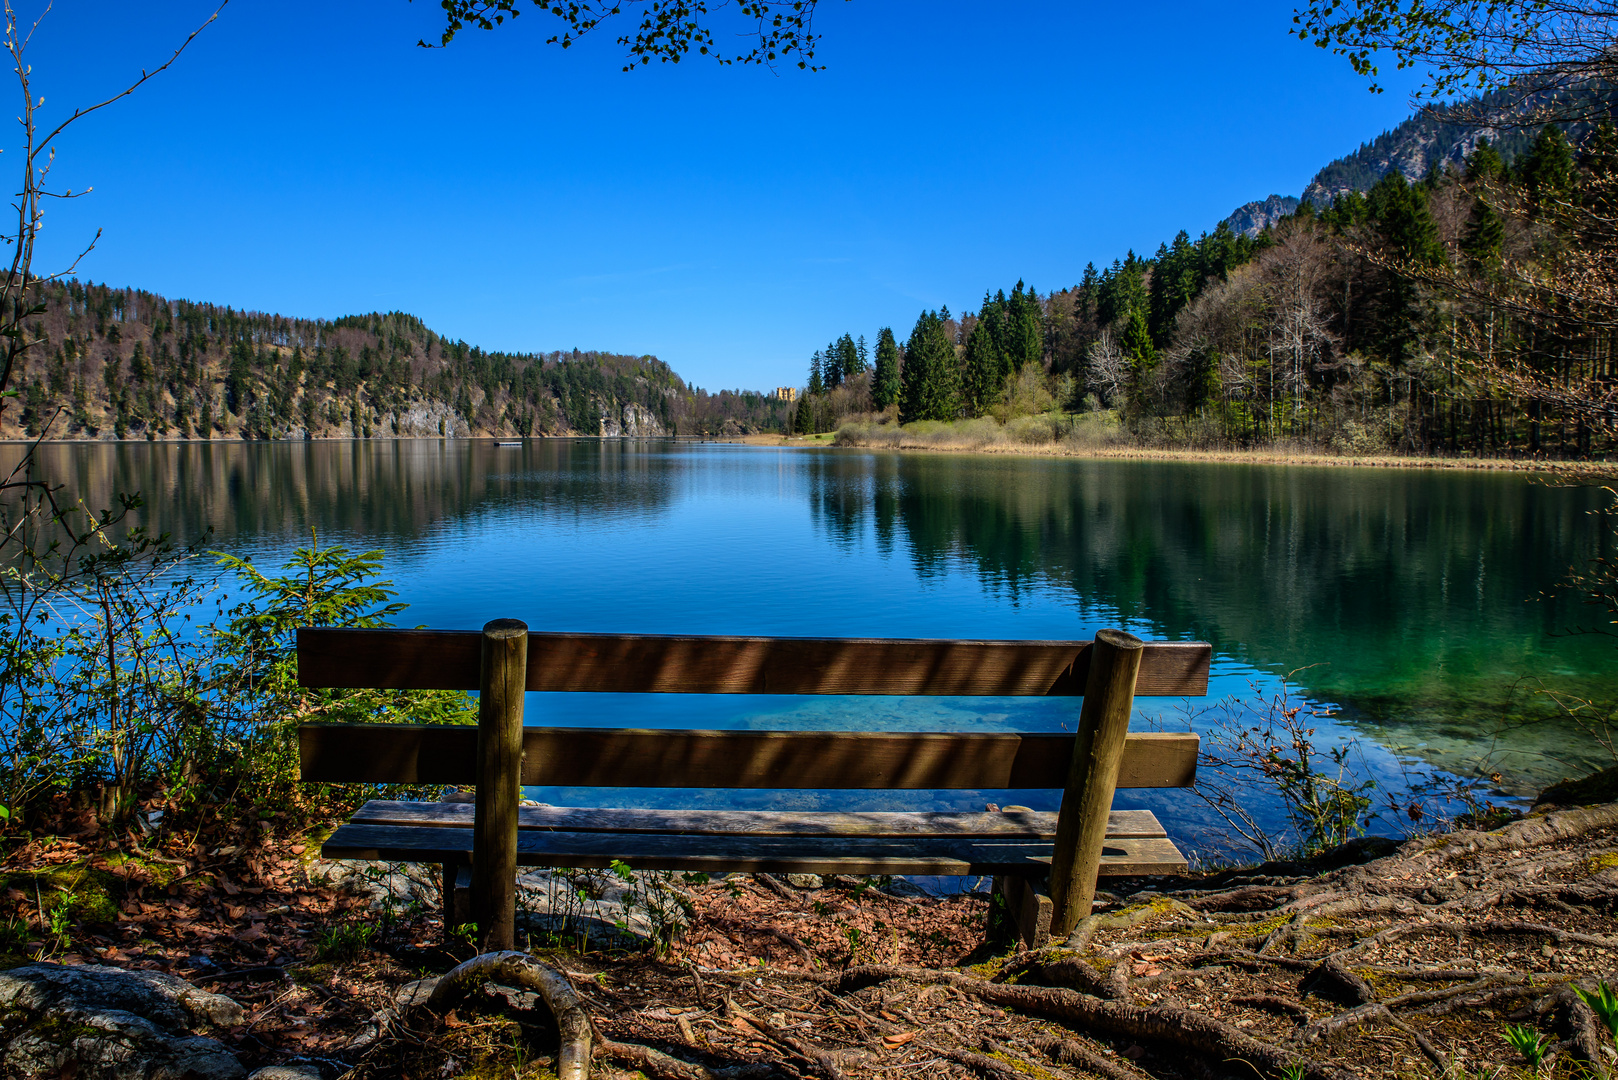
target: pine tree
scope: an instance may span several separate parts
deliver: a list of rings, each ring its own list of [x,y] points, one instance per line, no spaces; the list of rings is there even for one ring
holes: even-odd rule
[[[1480,137],[1474,149],[1467,159],[1466,163],[1468,180],[1474,183],[1485,183],[1496,182],[1504,178],[1506,171],[1505,165],[1497,152],[1486,137]]]
[[[252,378],[252,352],[246,341],[242,340],[234,346],[225,386],[226,408],[237,417],[242,416],[248,403]]]
[[[1160,246],[1151,280],[1149,325],[1156,343],[1166,343],[1171,335],[1178,314],[1198,294],[1201,278],[1198,269],[1200,256],[1185,230],[1180,230],[1171,245]]]
[[[999,312],[992,306],[987,306],[969,335],[965,354],[966,394],[969,411],[979,415],[1001,400],[1003,389],[1011,370],[1011,361],[1000,349],[997,343],[996,327],[999,321]]]
[[[947,308],[939,311],[923,311],[905,347],[905,362],[901,377],[900,423],[908,423],[918,420],[953,420],[958,412],[958,366],[953,343],[944,324],[949,317]]]
[[[76,429],[88,431],[91,435],[95,435],[95,429],[91,424],[88,408],[89,396],[87,387],[82,378],[74,381],[72,392],[73,396],[72,427]]]
[[[1421,186],[1408,184],[1401,173],[1394,169],[1373,187],[1368,199],[1370,212],[1388,243],[1400,257],[1419,265],[1442,266],[1448,261],[1429,209],[1426,190]]]
[[[878,410],[885,410],[898,400],[901,386],[899,349],[891,327],[882,327],[877,340],[873,392],[873,402]]]
[[[841,386],[845,375],[842,365],[841,355],[837,341],[832,341],[822,353],[823,377],[825,388],[828,391]]]
[[[41,426],[46,403],[44,388],[37,380],[29,383],[26,391],[21,418],[28,436],[35,437],[41,433]]]
[[[1129,366],[1129,386],[1133,404],[1138,408],[1145,404],[1153,373],[1157,365],[1157,352],[1154,345],[1145,313],[1139,307],[1130,311],[1126,319],[1122,321],[1119,337],[1119,346]]]
[[[149,382],[154,376],[153,366],[148,358],[143,342],[137,341],[134,346],[131,361],[131,379],[138,384],[144,384]]]
[[[807,391],[807,396],[818,396],[826,392],[826,386],[823,374],[824,361],[821,352],[817,350],[811,358],[810,369]]]
[[[1012,371],[1019,372],[1028,364],[1042,365],[1044,353],[1043,313],[1036,294],[1031,288],[1025,291],[1023,282],[1019,279],[1006,306],[1007,318],[1002,331],[1002,350],[1009,358]]]
[[[1155,363],[1156,351],[1145,316],[1137,307],[1132,310],[1123,324],[1119,342],[1122,352],[1137,365],[1149,365]]]
[[[1563,133],[1551,123],[1541,129],[1532,149],[1518,161],[1518,176],[1534,203],[1543,207],[1565,200],[1573,193],[1574,165],[1572,149]]]
[[[862,373],[865,369],[860,349],[855,343],[851,335],[845,333],[836,344],[840,371],[843,382]]]
[[[1460,247],[1468,256],[1475,270],[1492,266],[1498,261],[1504,238],[1504,225],[1502,219],[1481,197],[1475,198],[1468,223]]]

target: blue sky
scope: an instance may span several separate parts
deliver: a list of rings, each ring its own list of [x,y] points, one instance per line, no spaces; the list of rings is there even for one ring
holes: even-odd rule
[[[903,338],[923,307],[975,308],[984,291],[1026,279],[1043,291],[1077,282],[1087,260],[1102,266],[1132,247],[1147,254],[1182,227],[1197,235],[1247,199],[1299,192],[1319,167],[1407,116],[1406,78],[1374,97],[1343,61],[1287,36],[1293,9],[1285,0],[1238,5],[1033,2],[1009,6],[902,0],[821,0],[822,72],[744,70],[697,61],[620,73],[621,50],[607,33],[565,52],[543,44],[551,17],[534,11],[493,34],[467,30],[446,50],[416,48],[440,28],[433,0],[362,0],[324,7],[235,0],[177,64],[133,96],[80,123],[61,142],[55,181],[93,194],[50,210],[37,269],[63,265],[73,245],[105,230],[80,276],[181,297],[308,317],[394,309],[416,313],[438,332],[492,349],[592,348],[659,355],[689,380],[711,389],[801,383],[810,353],[844,331],[870,338],[888,324]],[[60,116],[163,58],[212,7],[183,0],[153,5],[59,0],[29,52],[46,119]]]

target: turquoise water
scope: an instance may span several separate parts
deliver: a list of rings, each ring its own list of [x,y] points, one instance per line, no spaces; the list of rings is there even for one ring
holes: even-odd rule
[[[1618,696],[1618,641],[1569,632],[1596,623],[1597,611],[1553,590],[1568,571],[1615,551],[1599,491],[1547,487],[1519,474],[1046,459],[552,439],[514,448],[464,441],[55,446],[42,449],[46,468],[106,506],[115,490],[143,491],[148,524],[186,540],[212,529],[210,544],[275,566],[315,528],[323,542],[386,551],[386,573],[409,606],[404,623],[471,630],[496,617],[520,618],[536,629],[673,633],[1076,639],[1118,625],[1150,639],[1210,640],[1216,655],[1210,702],[1141,701],[1139,726],[1206,727],[1194,710],[1222,697],[1254,699],[1275,693],[1284,672],[1308,701],[1337,711],[1319,725],[1322,740],[1359,738],[1358,766],[1396,786],[1436,768],[1466,775],[1500,772],[1499,793],[1521,795],[1601,757],[1600,749],[1555,717],[1539,686],[1608,699]],[[1076,718],[1076,701],[1032,700],[530,697],[530,723],[911,729],[1058,729]],[[1193,831],[1208,814],[1182,792],[1128,796]],[[938,793],[923,804],[968,807],[988,801],[1054,805],[1055,793]],[[916,795],[842,794],[836,805],[918,806]],[[831,805],[810,793],[774,797],[778,803]],[[584,799],[584,792],[544,792],[551,802]],[[614,800],[657,803],[658,792]]]

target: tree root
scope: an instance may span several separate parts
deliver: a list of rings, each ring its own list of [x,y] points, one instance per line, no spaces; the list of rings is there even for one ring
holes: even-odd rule
[[[1261,955],[1249,950],[1228,948],[1203,953],[1197,959],[1211,964],[1227,962],[1243,966],[1262,967],[1270,966],[1300,971],[1312,971],[1320,961],[1276,955]]]
[[[1138,927],[1170,915],[1190,916],[1196,914],[1190,907],[1176,900],[1162,898],[1150,904],[1127,908],[1119,912],[1092,914],[1080,922],[1067,939],[1064,947],[1070,949],[1084,949],[1094,934],[1102,930],[1132,928]]]
[[[1143,1006],[1103,1000],[1068,989],[1000,985],[956,972],[885,965],[868,965],[846,969],[837,987],[843,992],[899,978],[920,983],[942,982],[994,1004],[1072,1024],[1088,1030],[1163,1043],[1223,1062],[1243,1062],[1261,1076],[1279,1076],[1300,1066],[1307,1080],[1338,1080],[1347,1074],[1284,1049],[1260,1041],[1204,1013],[1172,1006]]]
[[[830,1054],[819,1047],[781,1031],[772,1025],[738,1006],[733,1000],[727,999],[726,1004],[727,1015],[740,1019],[755,1029],[772,1042],[790,1051],[815,1067],[829,1080],[846,1080],[840,1068]]]
[[[1232,1005],[1259,1009],[1277,1015],[1304,1022],[1309,1020],[1310,1012],[1300,1004],[1272,995],[1249,995],[1229,999]]]
[[[1496,920],[1477,924],[1438,921],[1399,924],[1373,934],[1332,955],[1339,959],[1379,944],[1404,938],[1432,934],[1447,934],[1458,938],[1473,936],[1537,935],[1549,938],[1559,946],[1571,943],[1618,950],[1618,938],[1567,931],[1549,925],[1522,920]]]
[[[1555,1029],[1565,1037],[1567,1052],[1600,1080],[1608,1080],[1609,1075],[1602,1052],[1604,1028],[1599,1024],[1593,1010],[1577,995],[1571,985],[1562,985],[1552,997],[1552,1005],[1555,1010]]]
[[[599,1056],[633,1068],[656,1080],[766,1080],[779,1075],[778,1070],[769,1065],[750,1063],[715,1068],[688,1062],[640,1043],[621,1042],[603,1038],[598,1041],[595,1053]]]
[[[1063,959],[1047,963],[1033,963],[1021,971],[1019,981],[1024,984],[1033,983],[1038,985],[1075,987],[1085,993],[1105,999],[1119,1000],[1127,993],[1127,976],[1124,971],[1125,964],[1119,962],[1103,973],[1084,960],[1074,959]]]
[[[964,1065],[993,1080],[1028,1080],[1029,1074],[1004,1061],[972,1051],[928,1045],[924,1048],[929,1052]],[[1059,1080],[1070,1080],[1064,1074],[1051,1072]],[[995,1052],[1003,1053],[1008,1059],[1013,1056],[998,1048]]]
[[[1094,1052],[1077,1041],[1052,1037],[1031,1039],[1031,1044],[1052,1060],[1085,1069],[1108,1080],[1149,1080],[1148,1074],[1127,1065],[1127,1059],[1115,1060]]]
[[[1337,1032],[1350,1028],[1386,1024],[1399,1030],[1411,1038],[1424,1055],[1437,1067],[1441,1076],[1450,1075],[1450,1060],[1418,1031],[1395,1015],[1384,1003],[1372,1001],[1326,1019],[1311,1022],[1300,1029],[1297,1040],[1300,1044],[1307,1045],[1320,1041]]]
[[[1552,813],[1490,834],[1467,833],[1407,843],[1393,856],[1311,878],[1222,876],[1216,893],[1136,894],[1131,906],[1086,918],[1066,942],[969,968],[874,964],[805,971],[796,958],[817,959],[806,942],[827,947],[793,922],[745,918],[719,904],[700,920],[701,930],[779,959],[778,940],[795,951],[784,966],[709,973],[648,960],[634,972],[667,981],[682,1003],[726,1010],[708,1021],[689,1008],[643,1009],[644,993],[573,980],[592,1015],[625,1017],[609,1029],[624,1042],[583,1029],[600,1070],[638,1070],[652,1080],[845,1080],[851,1074],[918,1080],[955,1078],[1153,1080],[1149,1069],[1192,1080],[1348,1080],[1359,1071],[1397,1077],[1427,1061],[1438,1075],[1499,1063],[1501,1022],[1528,1023],[1557,1039],[1549,1055],[1595,1080],[1615,1080],[1606,1029],[1563,980],[1611,978],[1602,949],[1618,949],[1601,916],[1618,911],[1618,873],[1610,869],[1618,844],[1601,832],[1561,848],[1527,849],[1618,826],[1618,806]],[[401,995],[399,1010],[374,1017],[372,1043],[412,1008],[437,1009],[490,982],[544,991],[524,973],[540,966],[521,954],[490,954]],[[779,880],[760,876],[745,883],[778,911],[808,900]],[[406,1050],[413,1038],[436,1039],[437,1025],[396,1023],[389,1037]],[[578,1052],[567,1058],[564,1080],[585,1080]],[[911,955],[935,956],[931,937]],[[559,1021],[567,1006],[545,997]]]
[[[428,986],[423,983],[412,984],[408,1000],[400,1001],[405,1011],[423,1009],[437,1013],[445,1011],[489,981],[529,990],[539,995],[555,1019],[560,1035],[556,1072],[559,1080],[587,1080],[591,1054],[592,1028],[573,988],[562,973],[524,953],[507,951],[481,954],[461,964]]]
[[[763,873],[756,873],[752,875],[753,881],[762,885],[779,897],[794,905],[801,905],[803,901],[802,897],[773,874]]]
[[[1365,980],[1348,969],[1336,956],[1326,958],[1300,981],[1299,993],[1306,996],[1313,994],[1342,1004],[1357,1005],[1375,1001],[1376,994]]]

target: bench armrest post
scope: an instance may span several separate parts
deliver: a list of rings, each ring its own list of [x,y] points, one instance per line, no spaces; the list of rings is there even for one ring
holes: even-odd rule
[[[523,622],[503,619],[489,622],[483,629],[481,645],[480,686],[472,871],[472,914],[480,941],[480,951],[512,950],[515,946],[515,905],[517,849],[528,628]]]
[[[1050,931],[1053,938],[1065,938],[1091,911],[1112,801],[1128,728],[1144,642],[1123,631],[1099,630],[1091,647],[1091,660],[1078,731],[1060,809],[1050,879],[1053,908]]]

